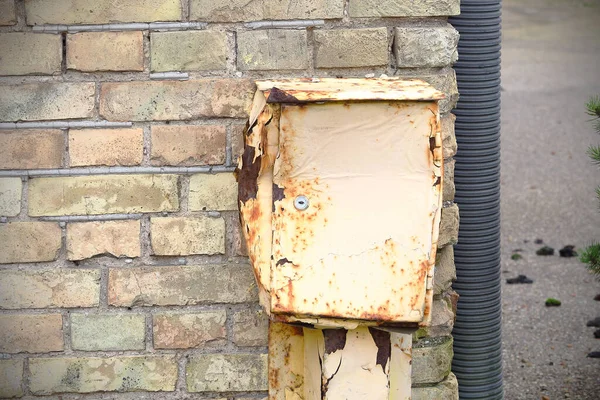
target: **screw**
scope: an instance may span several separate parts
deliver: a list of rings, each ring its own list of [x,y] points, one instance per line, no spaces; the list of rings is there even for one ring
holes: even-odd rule
[[[302,211],[306,210],[309,206],[309,201],[307,197],[303,195],[299,195],[301,196],[296,197],[294,201],[294,205],[296,209]]]

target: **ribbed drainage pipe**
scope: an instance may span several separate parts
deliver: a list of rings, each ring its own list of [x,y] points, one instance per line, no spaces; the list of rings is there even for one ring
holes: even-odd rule
[[[500,58],[501,36],[501,0],[461,0],[461,16],[450,18],[450,23],[460,32],[459,51],[459,60],[455,66],[460,97],[455,113],[458,148],[455,172],[456,196],[455,200],[460,209],[459,243],[455,247],[455,260],[458,278],[453,287],[460,295],[454,332],[454,357],[452,369],[458,379],[460,399],[503,399],[501,323],[500,226]]]

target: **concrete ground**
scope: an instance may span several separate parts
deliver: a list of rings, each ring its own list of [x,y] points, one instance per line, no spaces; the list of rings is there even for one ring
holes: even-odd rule
[[[585,357],[591,351],[600,351],[600,339],[593,339],[594,328],[586,327],[586,321],[600,316],[600,302],[592,300],[600,291],[600,285],[577,259],[554,256],[543,257],[535,255],[535,250],[542,246],[534,242],[537,238],[557,250],[570,243],[579,249],[594,240],[600,240],[600,209],[593,189],[600,184],[600,170],[591,164],[586,155],[587,145],[600,143],[600,135],[593,130],[583,104],[592,96],[600,94],[600,0],[503,0],[502,193],[502,266],[504,279],[523,273],[535,281],[530,285],[507,285],[503,279],[503,326],[505,398],[509,400],[526,399],[600,399],[600,360]],[[548,296],[562,300],[562,306],[549,308],[543,304]],[[522,249],[520,260],[511,260],[511,255],[518,249]]]

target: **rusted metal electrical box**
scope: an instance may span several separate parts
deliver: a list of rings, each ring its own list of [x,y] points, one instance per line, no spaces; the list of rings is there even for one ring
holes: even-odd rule
[[[318,327],[343,327],[352,329],[358,326],[416,327],[428,323],[432,298],[432,284],[442,198],[443,161],[438,102],[445,95],[421,80],[380,79],[300,79],[258,82],[245,139],[245,149],[238,168],[239,197],[242,226],[259,289],[261,303],[273,321],[308,324]]]

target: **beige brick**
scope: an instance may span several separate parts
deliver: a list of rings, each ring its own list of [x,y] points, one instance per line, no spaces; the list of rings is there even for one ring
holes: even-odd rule
[[[220,345],[226,342],[227,338],[225,325],[226,321],[226,314],[224,310],[181,314],[175,313],[167,313],[155,314],[153,317],[153,327],[154,349],[175,349],[203,347],[209,345]]]
[[[225,0],[221,1],[207,0],[190,0],[190,19],[217,22],[229,22],[263,20],[308,19],[322,19],[343,18],[344,0],[287,0],[283,1],[261,0],[249,2],[245,0]]]
[[[454,172],[455,170],[455,160],[451,160],[449,161],[445,161],[444,164],[443,190],[443,201],[453,201],[455,196]]]
[[[23,393],[22,387],[23,383],[23,359],[0,359],[0,397],[3,398],[22,397]]]
[[[53,268],[28,271],[10,270],[3,270],[0,276],[0,309],[39,308],[53,308],[94,307],[98,305],[100,293],[100,271],[89,269],[62,269]]]
[[[28,121],[85,118],[92,118],[95,101],[95,82],[66,83],[47,82],[45,83],[35,83],[12,85],[0,85],[0,119],[4,121]]]
[[[458,207],[455,203],[449,207],[442,208],[440,226],[438,242],[438,249],[448,245],[455,245],[458,241],[459,219],[459,212]]]
[[[151,163],[154,165],[167,165],[182,166],[223,164],[225,160],[226,136],[226,131],[224,126],[207,125],[203,126],[179,125],[172,125],[170,126],[152,126],[151,135],[152,146],[151,157]]]
[[[314,37],[316,48],[316,68],[337,68],[354,67],[383,66],[387,65],[389,61],[388,48],[388,33],[386,28],[369,28],[365,29],[347,29],[320,31],[314,31]]]
[[[190,192],[188,198],[189,203],[188,207],[190,211],[213,210],[217,210],[221,211],[238,209],[237,200],[237,183],[233,173],[219,173],[215,174],[196,174],[191,177],[189,187]]]
[[[235,125],[231,127],[231,138],[232,156],[232,160],[233,164],[237,165],[239,157],[241,157],[244,151],[245,138],[244,135],[245,125]]]
[[[80,260],[92,257],[98,255],[110,254],[116,257],[139,257],[141,253],[140,246],[140,222],[136,220],[130,220],[126,221],[116,221],[69,223],[67,227],[67,258],[70,260]]]
[[[64,136],[62,130],[50,130],[20,129],[18,130],[0,130],[0,169],[33,169],[60,168],[62,165],[63,154],[65,150]]]
[[[453,281],[456,280],[456,270],[454,260],[454,250],[453,246],[447,246],[442,249],[438,250],[436,258],[434,282],[434,295],[438,295],[445,291],[450,289]]]
[[[181,19],[181,8],[179,0],[135,0],[121,1],[117,3],[93,0],[62,0],[58,1],[38,0],[27,0],[25,4],[27,21],[29,25],[54,24],[102,24],[116,22],[141,22],[164,21],[176,21]]]
[[[13,25],[17,23],[16,15],[15,10],[15,0],[0,0],[0,25]]]
[[[214,218],[202,216],[192,218],[179,217],[151,218],[151,241],[154,254],[159,255],[169,255],[173,256],[177,255],[210,254],[225,254],[225,224],[222,218]]]
[[[460,0],[356,0],[350,0],[349,13],[351,17],[408,17],[431,16],[445,16],[458,15],[460,12]]]
[[[60,34],[46,34],[14,32],[10,33],[0,33],[0,40],[0,75],[52,74],[61,72],[62,52],[62,40]]]
[[[22,183],[20,178],[0,178],[0,216],[7,216],[9,217],[16,216],[20,213],[22,193]]]
[[[225,213],[223,216],[226,221],[226,240],[227,254],[235,256],[242,256],[247,257],[248,255],[245,239],[243,235],[238,212],[231,212],[229,213]]]
[[[457,150],[457,145],[455,131],[455,123],[456,117],[452,114],[447,114],[441,118],[441,124],[443,144],[443,155],[444,159],[452,157],[456,154]]]
[[[455,107],[459,97],[455,71],[451,68],[443,68],[439,73],[431,75],[424,75],[416,76],[416,78],[421,79],[430,84],[437,89],[443,92],[446,96],[445,98],[439,101],[439,110],[442,115],[450,112]],[[415,76],[407,76],[407,78],[415,78]]]
[[[457,48],[459,37],[459,33],[448,23],[445,27],[434,27],[430,28],[418,27],[399,27],[395,28],[394,52],[397,66],[401,68],[429,67],[433,68],[446,66],[454,63],[458,58],[458,52]]]
[[[169,211],[175,211],[179,209],[178,193],[178,177],[174,175],[106,175],[102,176],[88,176],[45,178],[34,178],[29,181],[29,216],[89,215],[117,213],[139,213]]]
[[[56,314],[26,315],[20,314],[14,315],[0,315],[0,353],[19,353],[23,352],[34,353],[38,353],[60,351],[64,350],[62,322],[62,314]]]
[[[431,314],[432,318],[428,327],[426,328],[428,337],[435,337],[450,336],[454,325],[455,317],[450,300],[444,297],[433,301]]]
[[[143,154],[143,130],[140,128],[133,128],[129,129],[93,129],[69,130],[69,146],[70,166],[77,166],[102,165],[111,166],[127,166],[138,165],[142,162]]]
[[[145,315],[141,314],[89,314],[71,313],[71,335],[72,347],[74,350],[99,351],[141,350],[145,349]]]
[[[233,317],[233,342],[239,346],[268,346],[268,317],[262,309],[257,310],[243,310],[234,312]]]
[[[224,32],[210,31],[183,31],[179,32],[151,32],[151,71],[182,71],[205,70],[226,70],[229,52],[227,41],[227,36]]]
[[[68,69],[84,71],[143,71],[144,65],[143,34],[140,30],[131,32],[84,32],[71,34],[67,35],[66,47],[67,51],[66,65]]]
[[[189,392],[214,392],[260,391],[268,389],[267,366],[267,354],[203,354],[190,358],[186,367],[186,374],[187,388]]]
[[[247,265],[236,265],[175,266],[146,267],[119,269],[111,269],[109,273],[108,298],[110,305],[123,307],[140,306],[192,305],[210,303],[240,303],[257,301],[256,285],[251,267]]]
[[[0,264],[13,263],[39,262],[56,260],[62,244],[61,235],[61,230],[58,224],[53,222],[39,222],[12,222],[4,224],[0,224]]]
[[[453,353],[453,342],[452,337],[440,337],[438,338],[427,338],[415,343],[413,347],[412,378],[412,384],[418,384],[435,383],[443,381],[450,372]]]
[[[86,393],[104,391],[108,392],[117,391],[121,392],[144,391],[156,392],[161,391],[174,391],[177,378],[177,364],[175,356],[122,356],[103,358],[98,357],[82,358],[34,358],[29,360],[30,378],[30,390],[37,395],[47,395],[57,393]]]
[[[254,85],[251,81],[238,79],[202,79],[200,80],[178,81],[131,82],[115,82],[102,84],[100,96],[100,115],[108,120],[123,121],[174,120],[182,120],[195,119],[203,117],[234,117],[245,118],[254,92]]]
[[[455,400],[459,400],[458,382],[454,374],[450,373],[447,378],[435,386],[413,387],[412,390],[412,400],[430,400],[434,399]]]
[[[242,32],[238,33],[238,68],[241,70],[287,70],[304,69],[308,68],[308,55],[307,34],[305,30],[286,30],[274,29],[272,30],[257,30]]]

